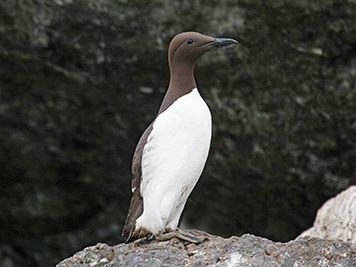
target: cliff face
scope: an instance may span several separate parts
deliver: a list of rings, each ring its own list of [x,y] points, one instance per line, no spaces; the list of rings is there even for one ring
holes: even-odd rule
[[[273,266],[288,267],[297,266],[301,267],[334,266],[351,267],[356,266],[356,244],[339,241],[330,241],[309,237],[305,237],[285,243],[279,243],[251,235],[244,235],[240,237],[234,236],[226,239],[216,236],[211,235],[209,240],[200,245],[188,244],[174,239],[169,241],[161,242],[154,241],[150,242],[136,242],[129,244],[122,244],[111,247],[105,244],[98,244],[94,246],[86,248],[73,256],[59,263],[56,267],[92,267],[96,266],[107,267],[139,267],[169,266],[181,267],[205,266],[238,267],[248,266],[255,267],[269,267]]]

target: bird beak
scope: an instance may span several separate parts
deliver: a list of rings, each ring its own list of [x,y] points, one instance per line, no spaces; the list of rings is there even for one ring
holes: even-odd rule
[[[230,38],[216,38],[216,39],[209,43],[205,44],[205,46],[212,49],[213,48],[219,48],[226,47],[230,46],[235,45],[239,42],[235,40]]]

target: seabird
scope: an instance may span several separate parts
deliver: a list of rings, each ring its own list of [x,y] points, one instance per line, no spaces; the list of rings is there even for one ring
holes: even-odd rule
[[[237,44],[236,40],[229,38],[215,38],[196,32],[185,32],[177,35],[171,40],[168,51],[168,60],[170,72],[170,80],[169,85],[157,115],[142,135],[136,147],[132,162],[132,197],[126,221],[123,230],[123,235],[128,235],[127,242],[143,237],[153,237],[158,240],[166,240],[174,237],[199,244],[203,239],[193,232],[178,230],[178,223],[187,199],[202,173],[208,154],[210,146],[212,127],[211,115],[208,107],[201,97],[197,88],[194,76],[194,68],[196,60],[202,55],[214,49]]]

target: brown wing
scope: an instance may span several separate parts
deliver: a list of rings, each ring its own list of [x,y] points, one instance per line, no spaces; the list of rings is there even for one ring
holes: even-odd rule
[[[143,212],[143,200],[140,191],[140,186],[142,177],[141,166],[142,155],[144,147],[147,141],[147,139],[152,130],[153,123],[152,122],[142,135],[136,147],[132,162],[132,181],[131,185],[133,193],[130,204],[127,217],[123,229],[122,235],[128,235],[128,241],[136,237],[140,237],[140,232],[135,234],[135,226],[137,218],[139,218]]]

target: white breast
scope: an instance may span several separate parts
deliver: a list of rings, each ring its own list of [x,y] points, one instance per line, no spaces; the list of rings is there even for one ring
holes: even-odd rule
[[[136,228],[142,227],[155,234],[168,228],[175,229],[177,225],[186,201],[200,176],[206,161],[210,145],[211,135],[211,114],[206,104],[201,97],[196,88],[192,92],[178,99],[165,111],[157,117],[153,125],[153,129],[144,148],[142,158],[142,170],[141,193],[143,200],[144,212],[136,221]]]

